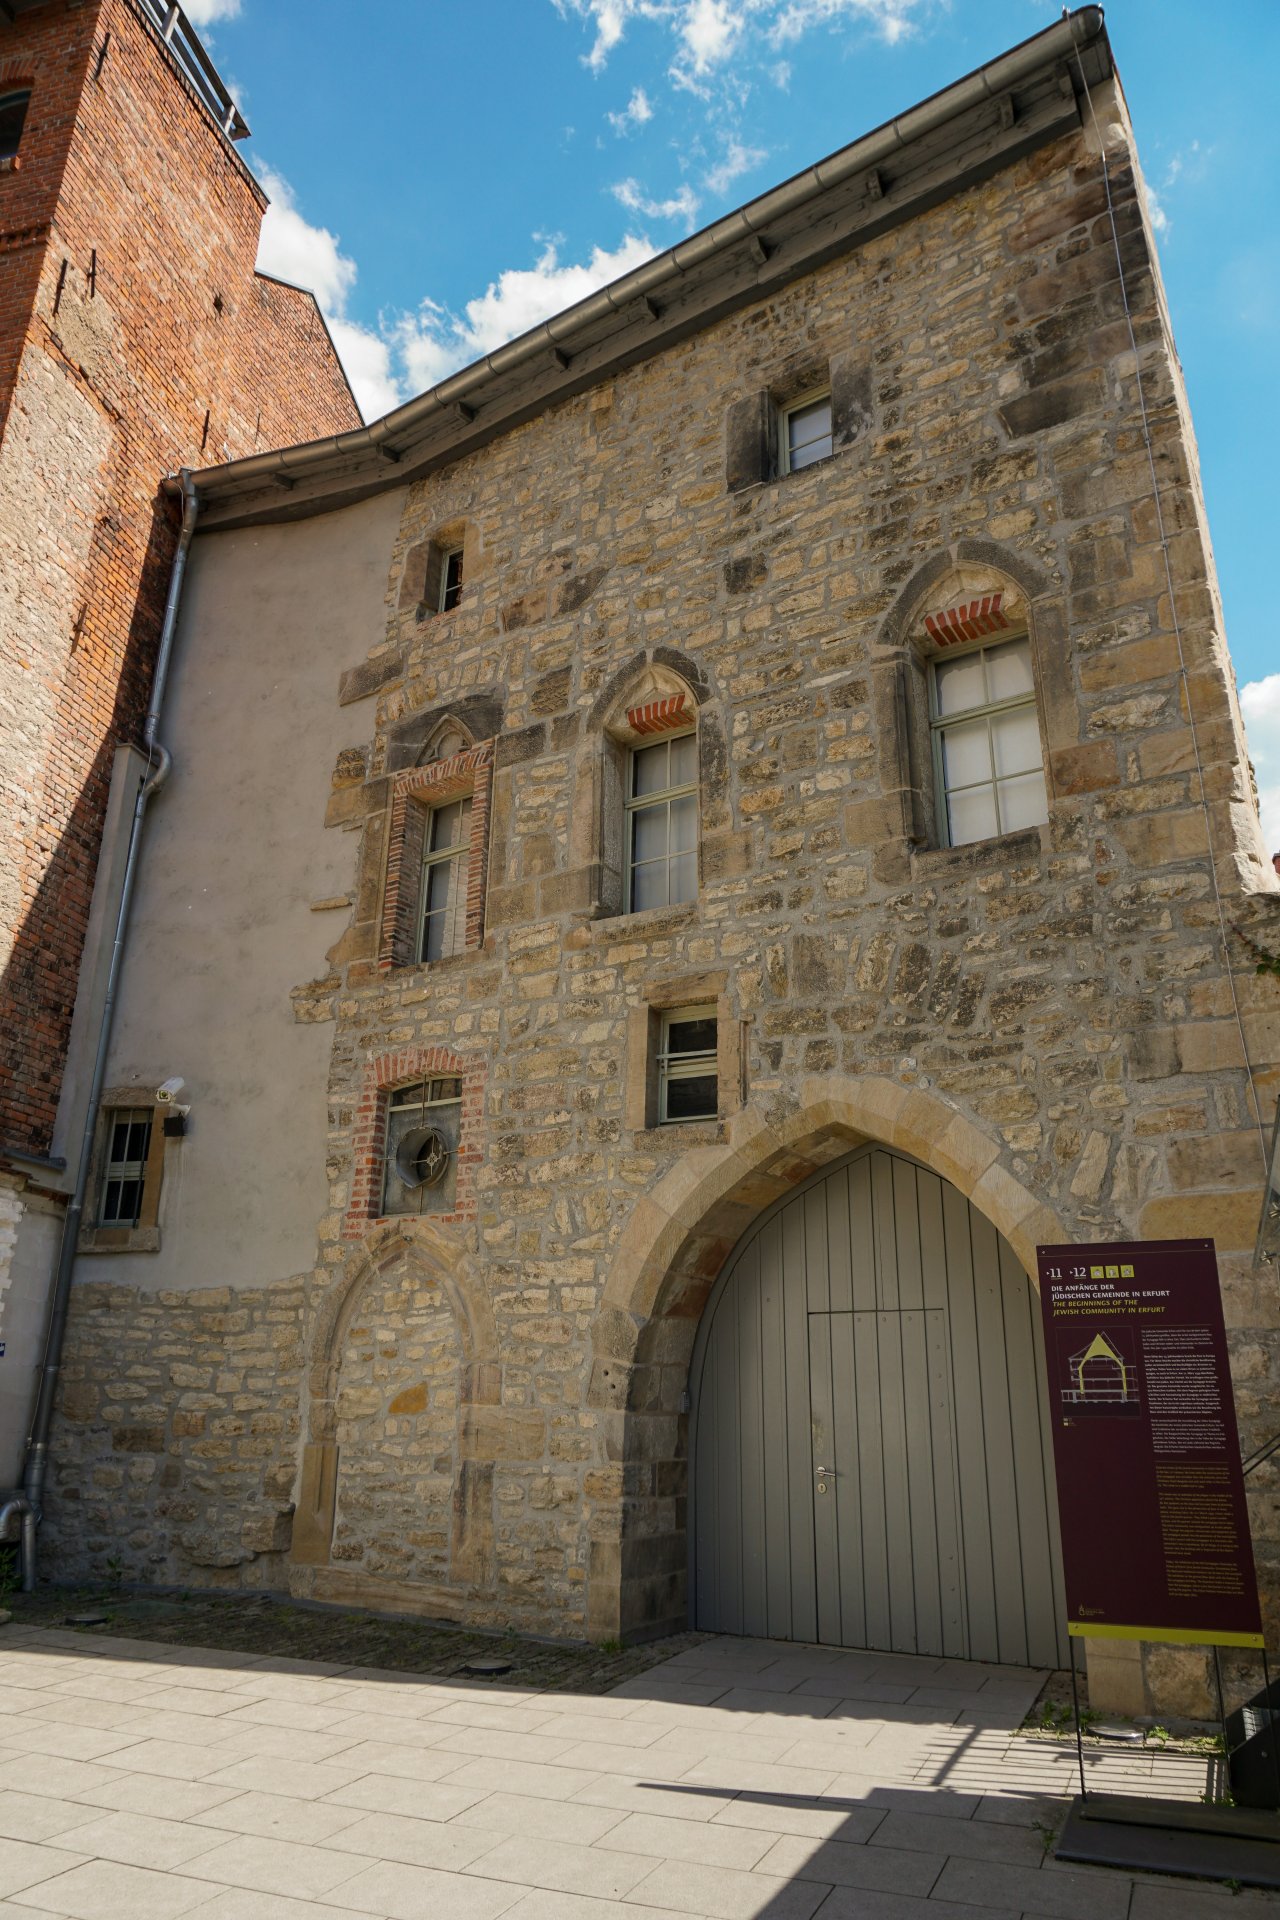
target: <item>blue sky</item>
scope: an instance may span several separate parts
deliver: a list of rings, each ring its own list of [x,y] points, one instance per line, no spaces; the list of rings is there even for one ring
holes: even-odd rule
[[[255,133],[242,151],[272,192],[261,264],[316,287],[367,415],[373,417],[1055,20],[1062,8],[1039,0],[376,0],[186,0]],[[1192,402],[1227,617],[1271,843],[1280,847],[1280,651],[1271,629],[1272,449],[1280,444],[1280,253],[1277,249],[1280,130],[1272,96],[1280,57],[1280,7],[1275,0],[1233,0],[1213,10],[1189,0],[1114,0],[1106,14],[1155,204],[1162,267]]]

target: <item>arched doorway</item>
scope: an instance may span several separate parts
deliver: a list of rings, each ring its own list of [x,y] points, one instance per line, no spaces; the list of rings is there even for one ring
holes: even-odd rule
[[[731,1254],[702,1314],[691,1370],[691,1576],[694,1622],[700,1628],[775,1638],[1053,1667],[1067,1657],[1041,1349],[1028,1276],[1004,1237],[956,1188],[905,1154],[868,1144],[820,1173],[765,1211]]]

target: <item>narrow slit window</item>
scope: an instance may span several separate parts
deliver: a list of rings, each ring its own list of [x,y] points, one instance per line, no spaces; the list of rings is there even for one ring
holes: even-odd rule
[[[697,899],[697,855],[698,811],[696,734],[688,731],[631,752],[626,803],[627,823],[628,911],[635,912]]]
[[[420,962],[430,963],[463,951],[466,943],[471,816],[471,797],[431,809],[426,822],[420,898],[422,911],[417,954]]]
[[[461,599],[463,587],[463,549],[459,547],[445,551],[442,557],[439,612],[447,612],[456,607]]]
[[[0,94],[0,162],[10,161],[16,158],[20,145],[30,97],[29,89]]]
[[[810,396],[782,411],[780,418],[780,465],[783,473],[799,471],[830,457],[833,451],[832,406],[830,393]]]
[[[388,1096],[382,1215],[451,1212],[455,1202],[458,1146],[460,1141],[462,1082],[455,1076],[421,1081],[394,1091]]]
[[[1030,639],[1024,638],[972,649],[932,664],[932,721],[940,834],[944,843],[955,846],[993,838],[1048,821],[1047,793],[1035,698]]]
[[[663,1015],[657,1064],[658,1072],[658,1124],[671,1124],[718,1117],[717,1018],[714,1006],[668,1012]]]
[[[150,1151],[153,1117],[151,1109],[119,1109],[110,1113],[99,1224],[104,1227],[136,1228],[141,1220],[148,1158]]]

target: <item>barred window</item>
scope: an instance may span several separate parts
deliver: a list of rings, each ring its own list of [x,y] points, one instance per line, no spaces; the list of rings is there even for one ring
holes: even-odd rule
[[[662,1017],[658,1056],[658,1124],[667,1124],[718,1117],[718,1039],[716,1007],[708,1006],[667,1012]]]
[[[111,1110],[106,1117],[108,1128],[98,1223],[104,1227],[137,1228],[142,1218],[148,1161],[150,1153],[154,1115],[151,1108]]]

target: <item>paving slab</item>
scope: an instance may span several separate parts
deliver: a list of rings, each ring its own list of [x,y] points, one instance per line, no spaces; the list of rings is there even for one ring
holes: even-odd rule
[[[0,1651],[0,1912],[102,1920],[350,1920],[594,1920],[684,1915],[716,1920],[1228,1920],[1280,1913],[1280,1898],[1057,1863],[1044,1849],[1077,1786],[1074,1748],[1017,1733],[1041,1676],[999,1666],[709,1638],[607,1693],[485,1685],[451,1673],[418,1674],[33,1631],[16,1641],[6,1631]],[[1085,1756],[1091,1786],[1199,1798],[1207,1763],[1184,1756],[1098,1750]]]

